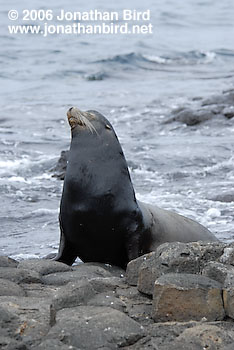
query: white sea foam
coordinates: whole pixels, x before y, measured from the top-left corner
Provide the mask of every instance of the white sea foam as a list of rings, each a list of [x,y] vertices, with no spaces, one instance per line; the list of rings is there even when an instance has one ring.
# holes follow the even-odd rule
[[[55,209],[41,208],[39,208],[35,210],[30,213],[34,215],[34,216],[49,215],[58,214],[59,212],[59,208]]]
[[[143,55],[143,57],[152,62],[154,62],[160,64],[164,64],[169,62],[170,60],[159,56],[147,55]]]

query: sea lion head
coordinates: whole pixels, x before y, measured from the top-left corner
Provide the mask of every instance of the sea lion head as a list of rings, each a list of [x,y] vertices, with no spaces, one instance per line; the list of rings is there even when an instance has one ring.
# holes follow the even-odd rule
[[[126,160],[124,156],[123,151],[113,127],[109,121],[101,113],[92,110],[82,111],[75,107],[68,109],[67,115],[71,130],[71,142],[68,165],[66,173],[65,182],[72,184],[73,191],[79,192],[79,199],[84,198],[83,202],[96,198],[107,198],[114,197],[115,201],[119,196],[118,203],[122,202],[126,203],[130,200],[135,203],[135,195],[131,181]]]
[[[76,128],[78,130],[86,130],[92,133],[98,133],[98,129],[99,130],[103,128],[103,126],[107,129],[112,130],[112,128],[110,124],[106,118],[99,113],[95,111],[82,111],[79,109],[75,107],[71,107],[67,112],[68,121],[70,125],[72,131]]]

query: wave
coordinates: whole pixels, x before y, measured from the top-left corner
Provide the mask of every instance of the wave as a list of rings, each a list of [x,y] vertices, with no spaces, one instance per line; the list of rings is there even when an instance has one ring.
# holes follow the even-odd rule
[[[92,62],[94,63],[105,64],[105,65],[112,64],[126,65],[133,67],[140,68],[148,70],[155,70],[162,66],[185,65],[194,65],[207,64],[211,63],[216,59],[219,52],[211,51],[204,51],[192,50],[194,51],[182,52],[178,52],[172,53],[168,55],[150,55],[132,52],[124,54],[117,55]]]

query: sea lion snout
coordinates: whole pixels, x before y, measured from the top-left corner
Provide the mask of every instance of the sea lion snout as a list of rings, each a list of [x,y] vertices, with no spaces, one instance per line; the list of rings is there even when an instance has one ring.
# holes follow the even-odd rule
[[[77,126],[81,126],[86,128],[91,131],[91,132],[96,131],[94,127],[90,121],[90,119],[94,119],[94,116],[90,114],[92,113],[82,111],[79,109],[75,107],[71,107],[67,112],[68,121],[71,127],[71,129],[75,128]]]

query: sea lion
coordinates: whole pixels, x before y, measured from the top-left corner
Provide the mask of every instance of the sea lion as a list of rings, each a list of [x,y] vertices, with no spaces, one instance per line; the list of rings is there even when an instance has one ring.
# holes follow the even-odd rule
[[[77,256],[85,262],[94,261],[116,265],[125,268],[129,261],[141,255],[155,250],[161,243],[174,241],[187,242],[200,240],[207,241],[212,241],[216,240],[215,236],[199,223],[175,213],[137,201],[125,158],[120,144],[113,128],[109,121],[98,112],[92,110],[83,112],[77,108],[72,107],[67,111],[68,120],[71,127],[71,143],[60,208],[60,213],[59,217],[61,232],[59,252],[55,260],[71,265]]]

